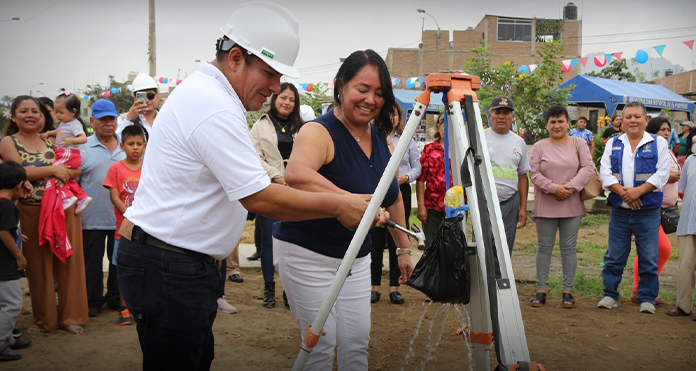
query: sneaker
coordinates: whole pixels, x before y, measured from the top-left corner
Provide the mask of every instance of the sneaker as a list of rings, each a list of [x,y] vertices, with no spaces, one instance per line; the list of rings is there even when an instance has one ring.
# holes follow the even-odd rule
[[[648,302],[642,302],[640,305],[640,312],[643,313],[651,314],[655,314],[655,307],[652,303]]]
[[[12,335],[14,338],[18,338],[22,336],[24,333],[24,331],[15,328],[15,329],[12,330]]]
[[[127,308],[123,308],[119,311],[119,315],[118,322],[119,320],[119,325],[123,326],[132,325],[134,321],[133,320],[132,316]]]
[[[17,360],[21,358],[22,357],[21,353],[12,349],[8,346],[0,352],[0,360],[10,361],[13,360]]]
[[[618,307],[617,301],[611,298],[612,297],[604,296],[599,302],[597,306],[599,308],[611,309],[614,308]]]
[[[69,198],[63,199],[63,209],[66,210],[70,208],[72,206],[78,201],[76,197],[75,198],[74,196]]]
[[[222,311],[223,313],[234,314],[238,312],[238,310],[233,306],[227,302],[223,296],[217,300],[218,306],[218,310]]]
[[[12,349],[12,350],[16,350],[23,349],[29,347],[32,343],[31,339],[29,338],[24,338],[22,339],[17,339],[13,344],[8,347]]]
[[[82,213],[90,204],[92,200],[92,198],[91,197],[87,197],[78,201],[77,202],[75,211],[75,215],[78,215]]]

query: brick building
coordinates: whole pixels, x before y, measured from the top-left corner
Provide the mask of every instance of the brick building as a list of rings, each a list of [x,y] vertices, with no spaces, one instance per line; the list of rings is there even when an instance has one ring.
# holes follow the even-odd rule
[[[570,19],[554,20],[485,15],[476,27],[465,30],[452,30],[452,41],[449,40],[450,30],[440,31],[439,41],[436,30],[426,30],[422,32],[422,42],[418,48],[389,48],[386,62],[392,77],[401,78],[416,77],[438,72],[437,64],[439,54],[439,72],[462,71],[464,60],[473,56],[472,49],[480,45],[487,46],[492,53],[493,66],[497,66],[509,60],[517,65],[537,64],[541,60],[537,55],[537,50],[545,40],[560,40],[565,47],[564,54],[558,58],[565,59],[580,58],[582,39],[582,21]],[[565,75],[567,80],[577,74],[577,69]]]
[[[660,78],[653,80],[655,84],[661,85],[691,100],[696,100],[696,70],[692,70],[677,74]]]

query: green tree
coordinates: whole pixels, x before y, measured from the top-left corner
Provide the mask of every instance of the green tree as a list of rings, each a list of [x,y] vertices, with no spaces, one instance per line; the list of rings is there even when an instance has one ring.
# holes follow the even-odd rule
[[[491,65],[492,60],[490,52],[484,47],[478,47],[471,50],[476,56],[464,62],[464,71],[470,74],[480,76],[482,85],[477,93],[482,111],[482,120],[487,121],[487,108],[495,96],[506,95],[513,100],[515,108],[515,116],[517,125],[529,132],[537,132],[537,137],[542,138],[548,135],[543,117],[543,110],[550,105],[557,103],[565,103],[574,87],[554,90],[563,80],[564,72],[556,61],[564,48],[558,41],[543,43],[538,50],[538,55],[542,60],[533,73],[517,74],[517,66],[511,62],[506,62],[496,68]]]
[[[598,72],[593,71],[585,74],[588,76],[598,77],[608,79],[621,81],[636,82],[636,76],[628,70],[629,68],[626,63],[626,59],[622,59],[620,60],[614,59],[608,65]]]
[[[328,95],[329,88],[326,84],[320,83],[315,83],[311,91],[304,92],[304,95],[301,95],[300,100],[300,104],[305,104],[310,106],[314,110],[317,117],[321,111],[322,113],[322,103],[324,103],[332,100],[333,98]]]
[[[89,101],[82,103],[89,107],[98,99],[105,99],[109,100],[115,104],[118,113],[122,113],[126,112],[130,109],[134,102],[132,94],[126,87],[132,83],[132,81],[128,80],[122,83],[115,80],[113,75],[109,75],[109,86],[101,86],[100,84],[88,85],[83,95],[89,95],[90,97]],[[101,97],[103,92],[110,92],[110,98]],[[111,88],[120,88],[120,92],[115,93],[111,93]]]

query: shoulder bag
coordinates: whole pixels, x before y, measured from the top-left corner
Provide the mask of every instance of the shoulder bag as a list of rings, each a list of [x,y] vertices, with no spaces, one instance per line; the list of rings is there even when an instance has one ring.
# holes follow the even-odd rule
[[[602,185],[599,179],[599,175],[595,166],[593,165],[594,172],[588,182],[585,186],[580,192],[581,200],[583,201],[597,197],[601,193],[602,189]],[[572,137],[577,156],[580,164],[581,162],[579,152],[577,145],[577,138]],[[578,171],[581,167],[579,164]]]

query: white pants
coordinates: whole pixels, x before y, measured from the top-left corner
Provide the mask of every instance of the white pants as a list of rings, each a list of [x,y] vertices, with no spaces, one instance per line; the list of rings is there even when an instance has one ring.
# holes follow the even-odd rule
[[[334,352],[337,344],[338,371],[358,370],[363,371],[368,370],[368,347],[371,323],[370,284],[370,255],[356,259],[351,270],[351,274],[346,280],[328,317],[323,330],[327,335],[321,337],[308,359],[304,370],[318,371],[331,370],[333,366]],[[306,336],[306,326],[313,322],[330,288],[341,260],[319,254],[297,245],[273,238],[273,247],[274,263],[287,296],[292,314],[295,321],[302,331],[302,340]],[[312,329],[314,333],[319,333],[321,329]]]

